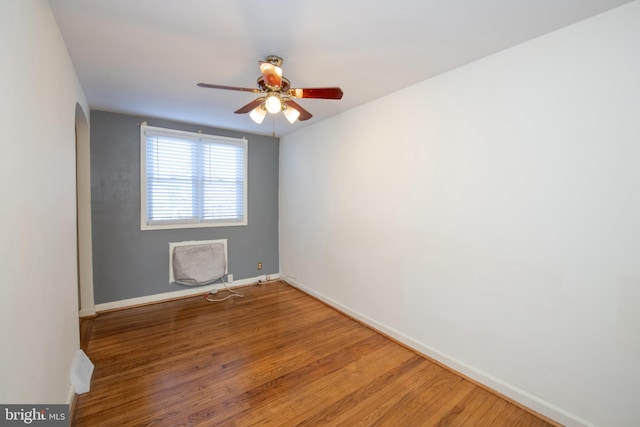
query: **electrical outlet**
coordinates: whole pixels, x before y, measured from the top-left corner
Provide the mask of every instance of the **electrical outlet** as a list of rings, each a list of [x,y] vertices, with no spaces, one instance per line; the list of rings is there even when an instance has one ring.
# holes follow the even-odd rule
[[[258,262],[257,267],[258,270],[262,270],[262,263],[260,262]]]
[[[233,278],[233,274],[227,274],[227,281],[228,283],[232,283],[234,279]]]

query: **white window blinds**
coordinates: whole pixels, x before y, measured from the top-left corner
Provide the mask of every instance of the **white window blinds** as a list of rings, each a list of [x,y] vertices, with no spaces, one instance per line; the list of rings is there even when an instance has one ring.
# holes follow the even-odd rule
[[[141,174],[142,212],[141,225],[142,229],[240,225],[247,225],[247,140],[215,136],[153,127],[141,125]]]

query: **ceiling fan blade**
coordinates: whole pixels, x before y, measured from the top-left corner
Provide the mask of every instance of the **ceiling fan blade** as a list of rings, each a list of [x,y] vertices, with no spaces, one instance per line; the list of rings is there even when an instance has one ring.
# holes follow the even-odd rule
[[[291,89],[288,91],[288,95],[298,98],[304,98],[327,99],[341,99],[343,95],[343,91],[338,87],[327,87],[323,88],[301,88]]]
[[[255,109],[257,107],[261,105],[264,100],[264,97],[260,97],[252,101],[234,112],[234,113],[239,114],[243,114],[248,113]]]
[[[204,88],[221,89],[227,90],[242,91],[255,93],[259,93],[262,92],[258,89],[252,88],[248,88],[229,86],[212,84],[204,83],[197,83],[197,86]]]
[[[282,83],[282,68],[276,65],[269,62],[260,61],[260,70],[264,77],[267,85],[276,89],[281,87]]]
[[[303,121],[307,120],[313,117],[311,113],[310,113],[294,101],[290,99],[287,99],[284,101],[288,107],[297,110],[300,114],[298,118],[298,120]]]

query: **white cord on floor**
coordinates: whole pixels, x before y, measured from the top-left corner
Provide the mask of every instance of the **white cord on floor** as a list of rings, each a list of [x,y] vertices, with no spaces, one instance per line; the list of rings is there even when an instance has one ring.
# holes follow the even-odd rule
[[[222,277],[221,280],[224,286],[230,293],[230,294],[223,298],[216,299],[212,298],[210,298],[210,295],[214,295],[214,293],[210,292],[204,295],[204,299],[211,302],[217,302],[224,301],[228,299],[233,297],[237,297],[244,298],[245,296],[241,292],[233,290],[227,286],[227,284]]]

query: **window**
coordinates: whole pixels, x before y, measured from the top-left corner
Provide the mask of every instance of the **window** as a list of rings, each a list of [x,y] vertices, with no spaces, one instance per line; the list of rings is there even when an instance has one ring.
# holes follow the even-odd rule
[[[184,228],[247,225],[247,140],[215,136],[153,127],[142,124],[141,129],[141,229]]]

